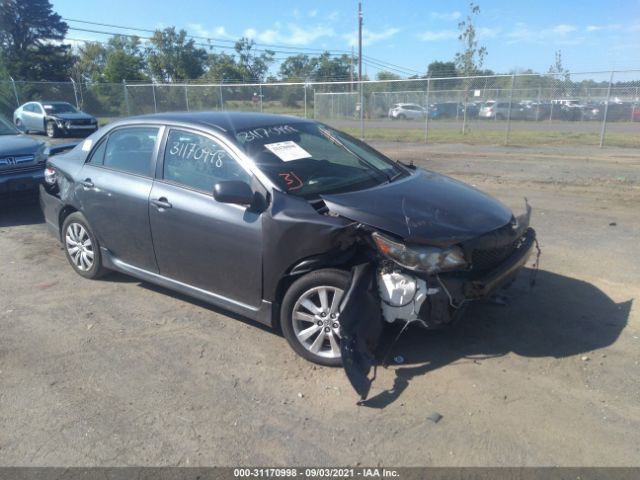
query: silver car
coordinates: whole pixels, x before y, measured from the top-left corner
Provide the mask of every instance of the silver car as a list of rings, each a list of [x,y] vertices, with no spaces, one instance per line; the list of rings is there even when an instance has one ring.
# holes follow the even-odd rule
[[[411,103],[400,103],[394,104],[388,113],[388,117],[393,120],[400,119],[410,119],[414,120],[418,119],[423,120],[426,116],[426,109],[421,106],[417,104]]]
[[[27,102],[14,111],[13,118],[15,126],[26,132],[45,133],[51,138],[69,134],[73,136],[85,136],[97,130],[97,122],[96,118],[86,113],[79,111],[72,105],[66,102],[44,101]]]

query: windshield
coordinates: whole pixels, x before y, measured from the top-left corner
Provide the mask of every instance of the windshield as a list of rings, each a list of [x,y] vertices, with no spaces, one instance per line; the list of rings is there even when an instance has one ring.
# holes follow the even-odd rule
[[[7,119],[0,115],[0,135],[16,135],[20,133]]]
[[[64,102],[59,103],[52,103],[42,104],[47,114],[73,113],[77,112],[75,108],[71,104]]]
[[[290,124],[273,125],[236,131],[235,136],[237,143],[266,175],[286,192],[307,198],[312,198],[322,194],[346,192],[367,188],[391,181],[408,174],[406,170],[358,140],[323,125],[311,123],[288,123]]]

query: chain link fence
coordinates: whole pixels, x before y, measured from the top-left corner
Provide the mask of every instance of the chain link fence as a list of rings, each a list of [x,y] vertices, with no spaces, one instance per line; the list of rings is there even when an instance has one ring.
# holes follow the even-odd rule
[[[640,147],[640,70],[626,71],[555,74],[525,74],[467,77],[406,79],[385,81],[240,84],[227,83],[211,84],[192,82],[178,84],[132,83],[109,84],[101,83],[0,81],[0,112],[10,118],[17,105],[34,100],[66,101],[97,117],[104,123],[118,117],[169,111],[237,111],[278,113],[316,119],[366,139],[443,143],[538,145],[571,144],[579,145]]]

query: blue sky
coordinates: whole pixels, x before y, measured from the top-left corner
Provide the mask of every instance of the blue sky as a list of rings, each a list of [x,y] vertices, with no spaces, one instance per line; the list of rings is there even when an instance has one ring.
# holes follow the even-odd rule
[[[561,48],[565,67],[575,72],[590,72],[612,69],[640,69],[640,0],[526,1],[478,1],[481,12],[476,22],[481,42],[489,52],[484,66],[501,73],[528,68],[545,72],[554,59],[554,52]],[[231,45],[221,40],[235,40],[242,36],[249,36],[258,43],[290,46],[289,50],[322,49],[349,51],[356,45],[357,19],[357,0],[324,0],[320,2],[301,2],[238,0],[233,2],[205,0],[182,1],[133,0],[52,0],[54,8],[62,17],[148,29],[175,26],[187,30],[190,34],[219,39],[218,45]],[[364,46],[363,55],[372,59],[365,69],[372,78],[381,68],[375,61],[402,67],[403,72],[425,72],[427,64],[435,60],[450,61],[461,47],[457,38],[457,24],[466,14],[469,5],[467,1],[364,0]],[[107,36],[94,33],[70,30],[68,37],[75,39],[106,40]],[[70,26],[90,29],[145,34],[140,32],[68,22]],[[279,59],[286,53],[277,53]]]

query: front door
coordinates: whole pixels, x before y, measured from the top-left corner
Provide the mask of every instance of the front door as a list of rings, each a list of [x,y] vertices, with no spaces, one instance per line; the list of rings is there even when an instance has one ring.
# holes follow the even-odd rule
[[[95,147],[81,171],[82,182],[77,191],[77,195],[82,205],[83,211],[102,247],[107,249],[117,259],[142,269],[158,273],[151,238],[148,207],[149,197],[153,183],[152,173],[155,167],[155,157],[157,155],[159,127],[136,126],[115,129]]]
[[[221,142],[204,134],[176,128],[169,130],[164,148],[163,161],[150,195],[149,212],[154,246],[160,274],[236,302],[255,307],[260,305],[262,298],[262,230],[261,213],[239,205],[219,203],[212,196],[214,183],[227,180],[238,180],[251,183],[251,176],[234,158]]]

